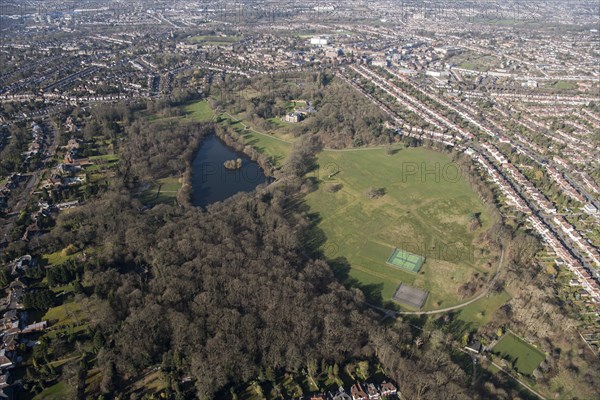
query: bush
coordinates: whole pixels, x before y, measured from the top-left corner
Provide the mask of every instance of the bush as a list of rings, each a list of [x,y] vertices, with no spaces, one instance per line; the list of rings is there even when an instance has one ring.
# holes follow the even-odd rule
[[[370,188],[367,192],[367,197],[370,197],[368,198],[373,199],[381,197],[384,195],[385,195],[385,188]]]

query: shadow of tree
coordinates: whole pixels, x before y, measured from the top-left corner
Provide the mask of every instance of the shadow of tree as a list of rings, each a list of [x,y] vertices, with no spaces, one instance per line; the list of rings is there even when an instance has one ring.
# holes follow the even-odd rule
[[[369,284],[362,283],[351,277],[349,273],[351,268],[351,266],[347,258],[342,256],[343,257],[337,257],[333,259],[327,258],[327,261],[337,279],[338,279],[347,286],[360,289],[363,293],[367,302],[373,305],[379,306],[383,306],[383,297],[382,293],[383,289],[383,283]]]
[[[306,203],[302,202],[296,206],[297,211],[305,213],[309,221],[309,228],[303,240],[303,246],[307,255],[311,257],[324,259],[330,267],[335,277],[347,287],[357,288],[361,290],[365,296],[366,301],[374,305],[383,306],[383,283],[371,284],[362,283],[350,276],[351,265],[347,258],[339,253],[339,248],[337,244],[329,241],[324,231],[318,226],[323,218],[317,213],[311,213]]]

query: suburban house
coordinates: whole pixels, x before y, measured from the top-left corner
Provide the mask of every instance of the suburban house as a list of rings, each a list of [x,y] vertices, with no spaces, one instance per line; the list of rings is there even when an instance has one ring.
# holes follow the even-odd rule
[[[369,398],[367,394],[363,389],[360,383],[355,383],[351,388],[351,395],[353,400],[368,400]]]
[[[364,385],[366,388],[367,394],[369,399],[372,400],[379,400],[381,397],[379,392],[376,388],[374,384],[370,383],[365,383]]]
[[[37,267],[36,261],[29,255],[23,255],[13,261],[11,274],[14,275],[27,272],[28,269]]]
[[[342,387],[340,387],[338,393],[334,395],[329,394],[332,399],[335,400],[352,400],[352,397],[348,394],[346,393],[344,388]]]
[[[478,341],[473,341],[466,346],[465,349],[476,354],[478,354],[483,351],[484,348],[483,348],[482,344]]]
[[[392,383],[384,382],[383,382],[380,387],[380,391],[382,396],[389,396],[394,395],[397,393],[397,389]]]
[[[14,367],[14,365],[12,359],[12,354],[5,349],[3,348],[4,349],[0,349],[0,368],[2,369],[6,369]]]
[[[48,326],[48,322],[46,321],[42,321],[40,322],[31,324],[27,326],[21,330],[21,333],[25,334],[27,333],[44,331]]]

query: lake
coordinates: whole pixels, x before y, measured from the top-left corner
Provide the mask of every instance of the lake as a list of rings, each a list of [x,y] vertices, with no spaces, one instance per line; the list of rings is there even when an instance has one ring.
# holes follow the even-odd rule
[[[251,192],[259,185],[267,181],[267,179],[259,165],[244,154],[236,151],[226,145],[215,135],[211,135],[203,140],[192,164],[192,205],[204,207],[213,203],[224,200],[240,192]],[[239,159],[243,161],[240,169],[228,170],[223,165],[225,161]]]

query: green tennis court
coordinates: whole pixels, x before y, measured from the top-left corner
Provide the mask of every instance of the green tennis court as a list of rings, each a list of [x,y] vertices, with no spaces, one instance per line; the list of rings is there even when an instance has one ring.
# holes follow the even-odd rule
[[[386,263],[391,266],[408,270],[415,273],[419,271],[421,267],[425,260],[425,258],[421,256],[416,255],[409,252],[401,249],[395,248],[392,253],[387,259]]]

